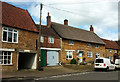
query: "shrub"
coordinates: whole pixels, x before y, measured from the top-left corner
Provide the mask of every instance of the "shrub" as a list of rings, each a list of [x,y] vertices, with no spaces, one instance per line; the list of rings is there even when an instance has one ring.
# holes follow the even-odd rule
[[[88,63],[84,62],[81,62],[80,65],[86,65]]]
[[[73,58],[70,62],[70,64],[77,64],[77,61]]]

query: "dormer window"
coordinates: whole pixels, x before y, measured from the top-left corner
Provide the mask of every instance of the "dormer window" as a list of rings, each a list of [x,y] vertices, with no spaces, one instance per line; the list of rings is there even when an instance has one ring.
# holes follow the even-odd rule
[[[70,40],[68,42],[69,45],[74,45],[74,41]]]
[[[2,41],[4,42],[17,43],[18,43],[18,31],[13,29],[5,28],[3,28],[2,31]]]

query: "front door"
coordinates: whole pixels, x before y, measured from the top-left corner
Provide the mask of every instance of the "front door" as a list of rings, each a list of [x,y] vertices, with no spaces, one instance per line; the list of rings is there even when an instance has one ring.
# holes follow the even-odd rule
[[[46,52],[47,54],[46,50],[41,50],[41,65],[42,67],[47,65],[46,63],[47,59],[46,61],[47,56],[46,58]]]
[[[83,60],[82,59],[82,54],[84,53],[80,52],[78,58],[79,58],[79,62],[80,64]]]

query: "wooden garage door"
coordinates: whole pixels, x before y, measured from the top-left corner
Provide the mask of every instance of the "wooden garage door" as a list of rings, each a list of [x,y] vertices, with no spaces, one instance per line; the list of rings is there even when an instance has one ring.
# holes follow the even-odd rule
[[[59,59],[58,52],[56,51],[47,51],[47,66],[53,66],[58,65],[59,61]]]
[[[42,67],[47,65],[46,62],[46,50],[41,50],[41,65]]]

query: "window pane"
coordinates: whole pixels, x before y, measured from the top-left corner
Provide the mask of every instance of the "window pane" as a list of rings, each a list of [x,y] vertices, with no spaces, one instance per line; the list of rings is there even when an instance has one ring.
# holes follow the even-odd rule
[[[3,41],[7,41],[7,32],[5,31],[3,31]]]
[[[11,56],[8,56],[8,64],[12,63],[11,62]]]
[[[8,42],[12,42],[12,32],[8,32]]]
[[[9,57],[11,54],[11,52],[8,52]]]
[[[4,60],[4,64],[7,64],[7,60]]]
[[[3,28],[3,30],[7,30],[7,28]]]
[[[8,31],[12,32],[13,30],[12,29],[8,29]]]
[[[0,59],[0,64],[3,64],[3,60]]]
[[[17,33],[14,33],[14,36],[13,41],[16,42],[17,42]]]
[[[17,32],[17,30],[14,30],[14,32]]]
[[[7,52],[3,52],[5,56],[6,54],[7,56]]]

